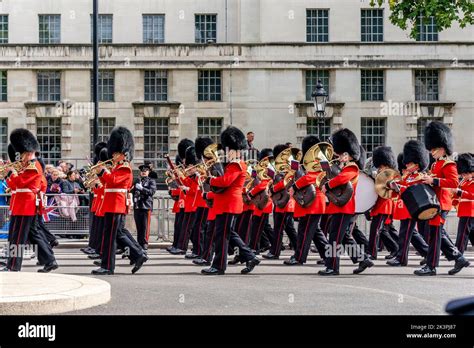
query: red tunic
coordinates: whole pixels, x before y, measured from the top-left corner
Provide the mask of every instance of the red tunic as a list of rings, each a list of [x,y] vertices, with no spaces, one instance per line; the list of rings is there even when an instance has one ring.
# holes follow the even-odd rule
[[[201,193],[199,192],[197,180],[193,178],[187,177],[182,180],[183,184],[189,188],[190,189],[186,191],[186,194],[184,200],[184,208],[186,213],[194,212],[197,210],[198,196],[198,195],[201,196]]]
[[[456,163],[449,160],[438,160],[431,166],[431,173],[435,176],[433,186],[441,206],[441,210],[448,211],[452,210],[452,195],[450,191],[443,188],[457,188],[459,184],[459,181]],[[444,219],[442,219],[440,215],[436,215],[433,219],[429,220],[429,225],[438,226],[444,223]]]
[[[294,213],[295,218],[301,217],[310,214],[324,214],[326,211],[326,197],[324,193],[320,189],[316,187],[316,197],[312,204],[305,208],[304,208],[297,203],[295,204]],[[300,189],[312,184],[314,185],[316,183],[316,179],[322,172],[310,172],[300,178],[295,182],[295,186]]]
[[[286,206],[282,208],[279,208],[279,207],[275,205],[275,213],[293,213],[295,210],[295,205],[296,203],[293,197],[290,197],[290,198]],[[281,191],[281,190],[285,189],[285,185],[283,180],[272,186],[272,191],[276,193]]]
[[[181,189],[177,188],[171,190],[171,196],[177,198],[179,198],[178,199],[174,201],[174,204],[172,210],[173,213],[177,213],[180,212],[180,209],[184,208],[185,202],[185,195],[182,191]]]
[[[104,189],[105,189],[104,185],[102,185],[96,189],[97,196],[96,201],[97,201],[95,209],[95,215],[99,217],[103,217],[104,215],[103,207],[104,197]]]
[[[208,209],[207,221],[211,221],[215,220],[216,216],[216,211],[215,202],[214,202],[213,206]],[[207,199],[212,200],[216,199],[215,198],[215,193],[213,192],[207,192],[206,195]]]
[[[271,180],[265,179],[267,180],[263,180],[250,191],[250,196],[254,197],[266,189],[271,182]],[[271,199],[268,199],[268,202],[264,208],[265,209],[258,209],[255,205],[253,214],[256,216],[261,216],[266,213],[266,214],[270,214],[273,210],[273,203]]]
[[[104,197],[102,205],[102,213],[128,214],[128,206],[127,204],[128,194],[133,182],[133,176],[130,164],[125,162],[117,165],[110,171],[104,171],[98,175],[105,185],[104,192]]]
[[[457,208],[457,217],[474,217],[474,179],[469,180],[465,180],[461,181],[458,192],[455,199],[459,204]]]
[[[30,161],[29,165],[20,173],[11,175],[10,178],[13,183],[16,192],[15,203],[12,208],[12,216],[32,216],[36,215],[38,211],[36,202],[38,193],[41,187],[43,174],[41,166],[38,161]]]
[[[370,216],[375,217],[373,216],[382,215],[391,215],[393,211],[393,203],[392,199],[387,199],[380,197],[378,197],[375,205],[372,209],[370,213]]]
[[[11,177],[8,177],[6,180],[7,185],[10,189],[11,194],[10,199],[9,210],[11,211],[13,210],[16,193],[16,185],[14,181]]]
[[[359,173],[359,167],[354,163],[350,163],[345,166],[337,176],[330,180],[327,184],[330,188],[334,188],[347,183],[351,180],[353,187],[353,192],[351,197],[349,201],[344,205],[340,207],[330,202],[328,207],[326,211],[327,214],[355,214],[355,195]]]
[[[243,212],[243,203],[242,190],[245,180],[247,167],[244,161],[234,161],[226,165],[224,175],[210,179],[210,186],[226,188],[226,189],[223,193],[215,194],[214,203],[216,207],[216,215],[225,213],[240,214]]]

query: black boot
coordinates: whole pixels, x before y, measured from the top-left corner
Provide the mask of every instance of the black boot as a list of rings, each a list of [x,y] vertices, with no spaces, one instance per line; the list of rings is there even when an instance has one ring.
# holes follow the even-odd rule
[[[386,260],[395,258],[397,254],[397,251],[395,251],[391,253],[390,254],[385,256],[385,258]]]
[[[199,255],[192,253],[188,254],[186,254],[185,257],[185,259],[195,259],[199,257]]]
[[[455,267],[447,272],[450,275],[454,275],[461,271],[463,269],[461,268],[467,267],[471,264],[470,263],[467,259],[462,256],[458,258],[455,263]]]
[[[206,260],[201,258],[197,258],[197,259],[192,260],[193,264],[201,266],[206,265],[204,266],[209,266],[211,263],[210,262]]]
[[[135,263],[135,265],[132,270],[132,274],[135,274],[142,266],[147,260],[148,262],[148,257],[144,254],[138,258]]]
[[[44,266],[44,268],[37,271],[40,273],[49,273],[49,272],[54,270],[58,268],[59,267],[56,261],[54,261],[49,264]]]
[[[268,259],[279,259],[279,257],[274,255],[269,252],[269,253],[262,255],[263,258]]]
[[[233,259],[234,260],[228,261],[228,265],[234,265],[240,262],[241,264],[242,262],[239,257],[238,255],[235,255]]]
[[[420,262],[420,266],[422,266],[426,265],[427,261],[426,257],[424,257]]]
[[[113,271],[101,268],[100,268],[96,270],[92,270],[91,274],[96,275],[113,275],[114,273]]]
[[[242,274],[247,274],[251,272],[256,266],[260,264],[261,261],[256,257],[246,263],[246,267],[243,269],[241,271]]]
[[[200,272],[203,274],[206,275],[224,275],[225,273],[225,271],[217,269],[218,268],[211,267],[210,268],[204,269]]]
[[[283,263],[283,264],[292,266],[295,265],[302,265],[302,263],[300,263],[300,262],[295,259],[297,258],[292,257],[288,260],[285,260]]]
[[[423,268],[414,271],[414,274],[420,276],[435,276],[436,274],[436,270],[435,268],[431,269],[429,266],[425,265]]]
[[[334,270],[329,268],[324,269],[326,270],[321,270],[317,273],[321,276],[330,276],[339,275],[339,271]]]
[[[359,274],[361,273],[368,268],[372,267],[375,264],[368,258],[363,261],[360,262],[358,268],[354,270],[353,269],[353,274]]]
[[[385,263],[388,265],[394,267],[400,267],[405,265],[402,265],[400,261],[396,258],[389,260]]]

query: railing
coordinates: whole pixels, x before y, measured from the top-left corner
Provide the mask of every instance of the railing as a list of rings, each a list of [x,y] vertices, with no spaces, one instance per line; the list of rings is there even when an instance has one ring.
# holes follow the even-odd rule
[[[88,235],[91,218],[90,209],[87,202],[90,198],[90,194],[47,194],[48,202],[43,215],[47,227],[52,233],[61,237],[72,237],[83,238]],[[174,202],[169,196],[167,191],[157,191],[154,197],[154,207],[150,224],[150,241],[172,241],[174,225],[174,214],[172,210]],[[0,204],[0,238],[7,238],[10,216],[8,204]],[[454,211],[451,211],[447,216],[445,227],[451,237],[455,240],[457,229],[458,220]],[[367,221],[363,215],[359,215],[357,219],[358,226],[364,233],[368,234],[370,226],[370,221]],[[126,226],[134,235],[136,230],[132,211],[126,218]],[[74,204],[72,205],[66,203],[75,197],[80,204],[78,205]],[[0,194],[0,201],[3,199],[9,200],[10,194]],[[395,221],[395,228],[399,227],[398,221]],[[272,223],[272,216],[269,221]]]

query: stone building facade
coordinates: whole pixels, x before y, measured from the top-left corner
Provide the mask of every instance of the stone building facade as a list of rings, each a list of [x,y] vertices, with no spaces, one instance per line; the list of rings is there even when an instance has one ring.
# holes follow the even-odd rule
[[[451,29],[438,33],[435,24],[428,19],[420,21],[420,37],[416,41],[388,21],[388,7],[371,8],[367,0],[100,0],[100,98],[100,131],[102,140],[114,125],[126,125],[136,136],[136,160],[151,159],[160,164],[165,153],[174,154],[179,138],[206,135],[217,137],[222,127],[231,124],[255,133],[255,146],[261,148],[283,142],[299,143],[307,133],[318,133],[323,139],[340,126],[349,127],[358,135],[369,153],[378,145],[387,144],[399,152],[407,139],[420,138],[425,125],[432,119],[439,119],[451,126],[456,135],[456,151],[473,151],[474,77],[474,27],[460,29],[455,23]],[[45,157],[53,162],[60,158],[78,158],[83,163],[90,154],[92,106],[91,102],[91,23],[92,1],[56,0],[2,0],[0,4],[0,128],[1,151],[5,154],[8,133],[16,127],[27,127],[38,135]],[[327,118],[319,122],[314,119],[310,94],[319,78],[329,93]]]

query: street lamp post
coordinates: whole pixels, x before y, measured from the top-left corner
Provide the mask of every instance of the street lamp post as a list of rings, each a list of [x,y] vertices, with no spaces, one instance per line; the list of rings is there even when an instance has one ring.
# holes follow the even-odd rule
[[[93,90],[92,93],[94,109],[93,126],[93,145],[98,142],[98,136],[99,120],[98,122],[99,112],[98,88],[99,82],[99,58],[98,51],[99,47],[98,38],[98,4],[99,0],[93,0],[92,30],[93,46],[93,63],[92,82],[92,86]]]
[[[320,79],[317,82],[316,88],[311,95],[312,96],[315,110],[314,115],[318,121],[318,127],[320,139],[322,137],[322,133],[321,129],[324,125],[324,120],[327,115],[326,110],[326,105],[328,98],[328,94],[325,90]]]

